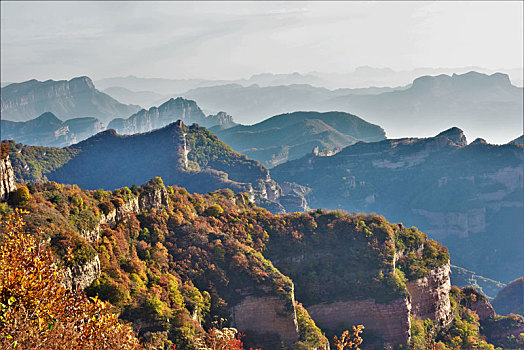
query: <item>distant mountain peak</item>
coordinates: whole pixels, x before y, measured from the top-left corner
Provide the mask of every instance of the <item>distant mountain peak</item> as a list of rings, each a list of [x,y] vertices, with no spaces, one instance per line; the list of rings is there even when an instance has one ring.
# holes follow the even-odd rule
[[[511,86],[511,82],[509,76],[504,73],[495,73],[490,75],[473,71],[462,74],[458,74],[454,73],[450,76],[445,74],[441,74],[436,76],[430,76],[428,75],[417,78],[413,81],[412,88],[416,89],[421,88],[434,87],[438,87],[442,84],[457,84],[460,86],[465,83],[470,84],[492,86],[492,85]]]
[[[36,120],[43,122],[53,123],[57,123],[61,124],[63,122],[51,112],[45,112],[33,120],[37,121]]]
[[[511,144],[524,145],[524,135],[521,135],[521,136],[509,142],[508,144]]]
[[[81,77],[77,77],[70,79],[69,83],[72,89],[85,89],[94,90],[95,88],[93,81],[88,77],[86,76],[79,76]]]
[[[487,144],[487,141],[485,139],[481,138],[477,138],[469,145],[485,144]]]
[[[465,146],[467,145],[467,141],[463,131],[459,128],[457,127],[453,127],[451,128],[446,130],[436,135],[436,138],[440,137],[444,137],[448,139],[455,144],[459,146]]]
[[[105,122],[110,118],[127,116],[137,111],[140,106],[127,105],[123,104],[104,93],[97,90],[89,76],[80,76],[67,80],[54,80],[38,81],[34,79],[24,82],[11,84],[2,88],[1,105],[2,118],[18,121],[25,121],[30,120],[45,112],[51,112],[61,119],[68,119],[89,116],[95,117]]]

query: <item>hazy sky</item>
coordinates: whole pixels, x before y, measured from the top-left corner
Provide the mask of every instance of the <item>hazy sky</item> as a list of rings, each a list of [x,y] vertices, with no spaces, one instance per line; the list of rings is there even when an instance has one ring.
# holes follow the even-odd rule
[[[523,67],[523,2],[338,2],[47,2],[1,2],[1,81],[64,79],[85,74],[97,80],[105,77],[134,75],[146,77],[232,79],[263,72],[283,73],[299,71],[348,72],[361,65],[394,68],[480,66],[493,69]]]

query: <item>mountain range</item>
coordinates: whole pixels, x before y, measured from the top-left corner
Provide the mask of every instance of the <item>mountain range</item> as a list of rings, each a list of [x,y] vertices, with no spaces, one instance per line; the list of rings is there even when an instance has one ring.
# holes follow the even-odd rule
[[[238,84],[245,87],[256,84],[262,87],[302,84],[331,89],[349,88],[356,89],[375,87],[387,87],[404,86],[409,84],[418,77],[427,75],[454,74],[461,74],[471,71],[475,71],[486,74],[492,74],[496,72],[504,72],[510,76],[514,85],[522,86],[522,68],[493,70],[475,66],[448,68],[437,68],[423,67],[410,70],[394,70],[390,68],[382,68],[366,66],[361,66],[348,73],[335,72],[331,73],[321,72],[311,72],[303,74],[298,72],[277,74],[273,73],[266,73],[256,74],[246,79],[213,80],[209,79],[178,79],[156,78],[145,78],[133,76],[105,78],[95,81],[96,85],[102,89],[121,87],[134,91],[148,91],[164,95],[179,94],[194,88],[231,84]]]
[[[183,185],[191,192],[204,193],[228,187],[236,193],[245,192],[259,205],[277,212],[284,212],[286,207],[293,211],[306,209],[308,204],[302,204],[303,198],[290,190],[286,193],[270,178],[268,169],[258,162],[232,150],[228,145],[218,140],[216,136],[204,128],[197,125],[187,126],[179,121],[150,132],[131,135],[120,135],[112,129],[101,132],[79,143],[63,148],[25,146],[11,142],[13,167],[16,178],[23,182],[55,181],[61,183],[76,184],[84,188],[93,190],[102,188],[107,190],[144,183],[154,176],[161,176],[167,184]]]
[[[60,147],[65,147],[84,140],[97,133],[106,129],[103,123],[94,117],[76,118],[69,119],[64,122],[50,112],[46,112],[36,118],[23,122],[15,122],[3,119],[1,121],[1,139],[9,139],[29,145]],[[110,121],[107,129],[113,129],[122,134],[131,134],[150,131],[167,125],[178,120],[184,120],[187,124],[198,123],[207,127],[218,126],[223,129],[236,125],[232,116],[224,112],[220,112],[214,115],[205,116],[201,110],[194,101],[178,98],[169,100],[158,107],[153,107],[148,110],[142,110],[126,118],[116,118]]]
[[[122,134],[131,134],[147,132],[152,130],[157,129],[179,120],[189,125],[195,123],[208,127],[216,125],[220,125],[224,127],[228,127],[233,125],[233,118],[224,112],[220,112],[215,115],[206,116],[198,106],[195,101],[179,98],[169,100],[158,107],[152,107],[148,110],[143,109],[136,113],[125,119],[121,118],[114,119],[108,124],[108,129],[113,129]]]
[[[325,105],[340,110],[349,110],[371,122],[377,123],[384,127],[388,134],[405,136],[414,135],[428,135],[432,133],[458,123],[462,129],[467,130],[468,134],[498,140],[505,140],[508,135],[520,135],[523,125],[523,104],[524,90],[511,84],[507,75],[499,73],[488,75],[475,72],[470,72],[462,75],[452,75],[426,76],[415,79],[410,87],[401,91],[396,91],[370,96],[352,96],[336,97],[330,101],[326,101]]]
[[[402,221],[409,226],[416,225],[447,245],[452,255],[452,263],[473,271],[486,277],[506,283],[520,276],[524,265],[523,250],[524,246],[522,212],[524,206],[523,173],[524,150],[521,146],[510,144],[500,146],[488,144],[480,138],[468,145],[463,132],[456,127],[429,138],[415,138],[393,139],[370,143],[359,142],[332,155],[310,154],[300,159],[290,161],[277,166],[271,170],[272,177],[279,182],[293,182],[310,189],[306,196],[309,206],[348,210],[352,212],[377,212],[393,220]]]
[[[103,90],[103,92],[111,96],[117,100],[127,104],[137,104],[143,107],[148,109],[153,106],[158,105],[166,101],[170,98],[170,95],[165,95],[156,93],[152,91],[133,91],[123,87],[115,86],[117,87],[110,87]]]
[[[368,123],[356,116],[341,112],[329,112],[325,113],[311,112],[296,112],[274,116],[252,126],[240,125],[224,129],[218,126],[209,129],[235,150],[263,163],[267,168],[301,157],[315,149],[321,152],[345,147],[359,141],[373,142],[385,139],[385,132],[381,127]]]
[[[234,116],[237,121],[243,124],[257,123],[266,116],[303,110],[328,111],[342,111],[355,114],[368,121],[382,126],[390,137],[399,137],[416,135],[427,136],[457,123],[470,134],[486,138],[491,137],[499,143],[507,139],[509,135],[518,135],[522,129],[523,101],[523,89],[512,85],[507,75],[498,73],[492,75],[471,72],[460,75],[452,75],[426,76],[415,79],[411,85],[394,91],[376,92],[365,94],[356,94],[345,89],[331,90],[303,85],[296,85],[271,87],[228,85],[200,88],[185,92],[182,96],[198,101],[200,106],[206,111],[225,110]]]
[[[221,85],[194,89],[181,94],[186,99],[198,102],[198,106],[165,95],[154,103],[157,107],[138,111],[136,105],[132,112],[123,115],[116,112],[107,113],[110,105],[124,106],[93,87],[88,77],[73,78],[71,82],[81,82],[85,89],[70,89],[70,82],[48,82],[42,83],[34,81],[9,85],[2,89],[2,119],[16,121],[29,120],[49,111],[62,120],[85,116],[96,117],[106,125],[113,119],[117,119],[109,127],[125,133],[144,132],[180,119],[193,121],[207,127],[218,124],[232,126],[232,119],[221,121],[224,113],[234,117],[235,121],[244,124],[258,123],[269,116],[298,111],[342,111],[356,115],[372,123],[382,126],[390,138],[416,135],[428,136],[457,123],[469,135],[478,135],[496,143],[506,143],[509,134],[516,138],[522,127],[523,99],[523,89],[512,85],[507,75],[497,73],[489,76],[481,73],[471,72],[461,75],[426,76],[415,79],[412,84],[401,88],[340,89],[334,90],[306,85],[271,86],[263,87],[257,85],[243,86],[239,84]],[[66,92],[51,93],[52,98],[46,97],[45,103],[23,103],[19,101],[34,100],[36,96],[48,96],[49,85],[67,85]],[[152,97],[148,104],[161,95],[147,92],[147,96]],[[71,107],[76,101],[85,101],[83,106]],[[111,118],[96,116],[100,114],[112,114]],[[206,119],[203,114],[221,116]],[[69,109],[65,116],[61,115],[64,108]],[[135,101],[142,101],[141,92]],[[133,91],[126,101],[131,102]],[[174,107],[184,103],[186,107]],[[16,86],[29,88],[19,90]],[[38,114],[35,105],[41,110]],[[196,109],[191,112],[185,108]],[[86,95],[95,97],[86,99]]]
[[[232,327],[241,332],[245,346],[265,349],[290,348],[300,350],[328,347],[328,339],[356,324],[362,333],[364,348],[405,347],[424,348],[427,344],[444,349],[475,348],[493,349],[492,344],[508,349],[521,348],[524,342],[519,338],[524,322],[522,315],[497,316],[486,297],[471,287],[460,289],[450,285],[449,253],[446,248],[415,228],[389,222],[379,215],[320,210],[276,216],[254,205],[245,195],[222,190],[205,194],[191,194],[184,188],[165,185],[161,178],[156,177],[141,186],[125,187],[111,191],[82,189],[77,186],[51,182],[27,184],[8,192],[8,203],[0,203],[2,211],[10,213],[23,207],[26,214],[22,219],[15,214],[1,220],[17,220],[18,224],[1,225],[13,230],[0,241],[2,249],[11,248],[1,261],[12,274],[10,281],[17,287],[22,280],[25,288],[34,292],[10,299],[8,316],[18,311],[17,305],[25,303],[24,314],[35,306],[27,301],[43,299],[38,292],[53,282],[51,291],[66,288],[74,292],[82,290],[93,300],[107,301],[121,320],[132,323],[137,336],[145,343],[160,348],[176,346],[187,350],[202,349],[198,340],[208,334],[228,332],[221,327]],[[0,184],[14,183],[9,158],[18,154],[17,150],[6,151],[3,143],[0,158]],[[39,264],[44,253],[48,257],[46,266],[54,266],[53,262],[63,260],[56,269],[32,269],[31,278],[26,277],[27,266]],[[14,243],[30,241],[36,231],[47,245],[33,244],[38,249],[22,249],[28,246]],[[18,337],[16,330],[9,332],[26,345],[28,334]],[[70,308],[67,318],[76,316],[77,308]],[[48,271],[60,277],[53,280],[44,273]],[[50,326],[38,333],[53,334]]]
[[[33,119],[46,112],[51,112],[60,119],[66,119],[84,117],[94,117],[105,123],[114,118],[128,116],[139,110],[139,106],[122,104],[108,95],[97,90],[89,77],[76,77],[68,81],[64,80],[58,81],[49,80],[42,82],[34,79],[26,82],[9,84],[1,89],[1,110],[2,120],[23,121]]]
[[[64,147],[76,143],[89,137],[105,129],[104,125],[97,119],[90,117],[69,119],[64,122],[58,118],[51,112],[47,112],[34,119],[24,122],[14,122],[2,119],[1,122],[1,135],[3,139],[11,139],[27,145],[41,145],[59,147]]]

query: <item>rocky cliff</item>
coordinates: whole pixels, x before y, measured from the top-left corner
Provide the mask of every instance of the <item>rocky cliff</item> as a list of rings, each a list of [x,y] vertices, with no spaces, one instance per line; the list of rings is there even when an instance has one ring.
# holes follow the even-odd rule
[[[443,266],[433,270],[426,276],[415,280],[406,282],[406,286],[410,295],[411,311],[412,316],[423,320],[430,319],[441,326],[447,326],[452,320],[452,313],[449,294],[451,288],[450,277],[450,265],[447,264]]]
[[[258,341],[259,346],[266,348],[279,339],[289,347],[299,340],[298,326],[294,307],[291,307],[286,301],[279,297],[267,296],[247,296],[239,303],[230,309],[232,321],[232,326],[244,332],[251,333],[255,333],[254,336]]]
[[[7,200],[10,192],[14,191],[16,189],[15,180],[13,169],[8,155],[6,153],[4,156],[0,155],[0,201]]]
[[[77,265],[73,267],[69,267],[65,270],[64,279],[64,284],[67,288],[75,290],[82,290],[89,286],[94,280],[100,276],[101,269],[100,264],[100,260],[97,254],[93,259],[83,264]]]
[[[441,327],[447,326],[452,320],[451,306],[449,297],[450,287],[450,266],[447,264],[433,270],[426,276],[406,283],[409,297],[396,299],[387,303],[379,303],[373,299],[351,300],[317,304],[308,306],[307,309],[311,316],[320,327],[325,330],[338,331],[356,324],[361,324],[381,337],[389,344],[409,344],[411,333],[410,317],[424,320],[429,318]]]
[[[208,115],[202,125],[208,127],[217,126],[223,129],[226,129],[234,126],[238,124],[234,122],[233,117],[225,112],[221,111],[222,112],[219,112],[215,115]]]
[[[81,236],[89,242],[94,242],[100,238],[100,233],[101,229],[104,224],[113,227],[119,222],[123,221],[127,214],[136,214],[145,210],[149,210],[153,208],[157,209],[168,205],[168,196],[165,187],[161,186],[153,186],[151,185],[149,189],[138,196],[133,196],[130,198],[120,206],[111,210],[107,214],[101,213],[98,221],[94,228],[84,230],[80,232]]]
[[[345,301],[314,305],[307,307],[308,312],[315,322],[324,330],[340,331],[351,328],[351,326],[360,324],[365,325],[365,328],[374,332],[382,337],[386,342],[394,345],[401,344],[407,345],[410,340],[410,318],[411,304],[407,298],[400,298],[385,304],[377,303],[374,299]]]
[[[98,240],[103,226],[116,227],[114,226],[125,219],[128,214],[137,214],[145,210],[157,209],[168,205],[168,196],[166,188],[156,183],[153,180],[144,186],[145,190],[139,196],[132,196],[120,206],[111,210],[107,214],[101,213],[98,221],[93,228],[79,231],[80,235],[88,242],[92,243]],[[74,289],[84,289],[100,276],[101,270],[100,261],[97,254],[95,257],[85,263],[73,266],[67,268],[64,278],[64,283],[66,287]]]

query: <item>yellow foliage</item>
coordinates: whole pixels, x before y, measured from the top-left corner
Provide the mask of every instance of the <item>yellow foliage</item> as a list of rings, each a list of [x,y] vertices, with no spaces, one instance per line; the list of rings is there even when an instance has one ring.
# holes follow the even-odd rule
[[[95,298],[90,300],[81,292],[74,292],[67,289],[62,285],[63,273],[55,261],[50,250],[39,241],[38,237],[24,232],[22,214],[28,213],[18,210],[12,214],[2,218],[0,225],[0,348],[31,349],[35,348],[56,349],[139,349],[140,345],[130,326],[119,323],[116,315],[110,312],[109,305]]]
[[[359,334],[363,332],[364,326],[362,325],[353,326],[353,333],[351,334],[347,330],[343,332],[340,338],[334,337],[333,341],[336,349],[339,350],[353,349],[354,348],[358,350],[358,346],[362,343],[362,339]]]

